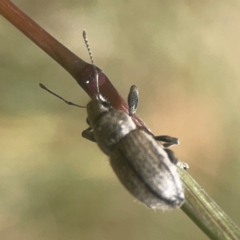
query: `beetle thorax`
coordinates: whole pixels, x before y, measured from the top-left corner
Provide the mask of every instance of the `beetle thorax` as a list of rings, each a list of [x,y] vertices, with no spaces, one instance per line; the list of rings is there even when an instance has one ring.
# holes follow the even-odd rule
[[[126,113],[113,109],[108,103],[101,101],[96,97],[92,100],[91,100],[87,106],[88,115],[88,119],[93,130],[95,139],[99,146],[102,151],[108,155],[111,149],[123,138],[132,131],[137,128],[135,124],[131,118]]]

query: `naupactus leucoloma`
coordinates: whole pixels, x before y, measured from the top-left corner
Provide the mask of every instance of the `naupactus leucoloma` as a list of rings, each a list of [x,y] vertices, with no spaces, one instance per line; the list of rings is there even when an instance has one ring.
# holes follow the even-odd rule
[[[97,89],[97,93],[87,105],[87,120],[89,127],[82,132],[82,136],[87,139],[97,143],[100,149],[109,157],[111,165],[118,178],[125,188],[137,199],[148,207],[158,209],[170,209],[180,207],[185,200],[183,185],[178,172],[177,165],[178,161],[171,150],[167,147],[178,143],[178,139],[170,136],[155,136],[143,128],[136,126],[131,117],[136,111],[138,100],[138,91],[135,85],[132,86],[128,97],[129,114],[114,109],[107,100],[106,101],[99,91],[97,70],[94,64],[92,56],[85,31],[83,31],[83,37],[87,47],[95,73],[95,77]],[[59,96],[47,89],[44,85],[40,84],[41,87],[58,97]],[[62,100],[71,105],[76,105],[67,101],[60,97]]]

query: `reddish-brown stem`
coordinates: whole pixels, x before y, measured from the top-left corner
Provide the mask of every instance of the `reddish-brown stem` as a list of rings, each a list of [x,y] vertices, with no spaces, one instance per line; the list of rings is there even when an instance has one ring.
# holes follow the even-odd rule
[[[66,70],[70,73],[77,82],[91,98],[96,94],[96,86],[94,78],[94,70],[91,64],[87,63],[81,59],[64,46],[49,34],[42,28],[31,19],[9,0],[0,0],[0,14],[4,17],[23,33],[43,50],[57,62]],[[128,113],[128,106],[126,102],[122,96],[118,92],[104,73],[98,68],[99,74],[99,88],[102,95],[107,99],[115,109],[119,109]],[[134,115],[133,118],[135,122],[138,126],[147,127],[141,119],[136,115]]]

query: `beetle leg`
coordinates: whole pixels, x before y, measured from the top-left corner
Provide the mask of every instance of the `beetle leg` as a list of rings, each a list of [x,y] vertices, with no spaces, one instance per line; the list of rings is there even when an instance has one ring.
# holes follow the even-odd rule
[[[189,169],[189,165],[187,163],[178,161],[177,166],[187,171]]]
[[[138,91],[137,86],[133,85],[132,85],[130,89],[130,91],[128,97],[128,102],[129,112],[129,116],[132,116],[136,111],[138,103]]]
[[[169,149],[164,149],[166,152],[170,160],[173,164],[177,165],[178,161],[178,160],[175,156],[173,151]]]
[[[93,142],[96,142],[93,132],[92,128],[90,127],[87,128],[87,129],[82,132],[82,137],[83,137]]]
[[[169,147],[173,145],[178,145],[179,143],[179,139],[177,138],[166,135],[162,135],[158,136],[154,136],[154,139],[157,141],[164,142],[163,145],[165,148]]]

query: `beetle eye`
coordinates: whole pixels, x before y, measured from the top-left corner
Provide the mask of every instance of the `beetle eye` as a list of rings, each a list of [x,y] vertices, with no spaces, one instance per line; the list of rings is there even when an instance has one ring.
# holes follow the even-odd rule
[[[98,99],[104,107],[109,108],[111,107],[110,103],[106,101],[106,100],[100,93],[97,97]]]
[[[102,101],[102,104],[103,106],[108,108],[109,106],[110,108],[110,104],[108,102],[104,101]]]

